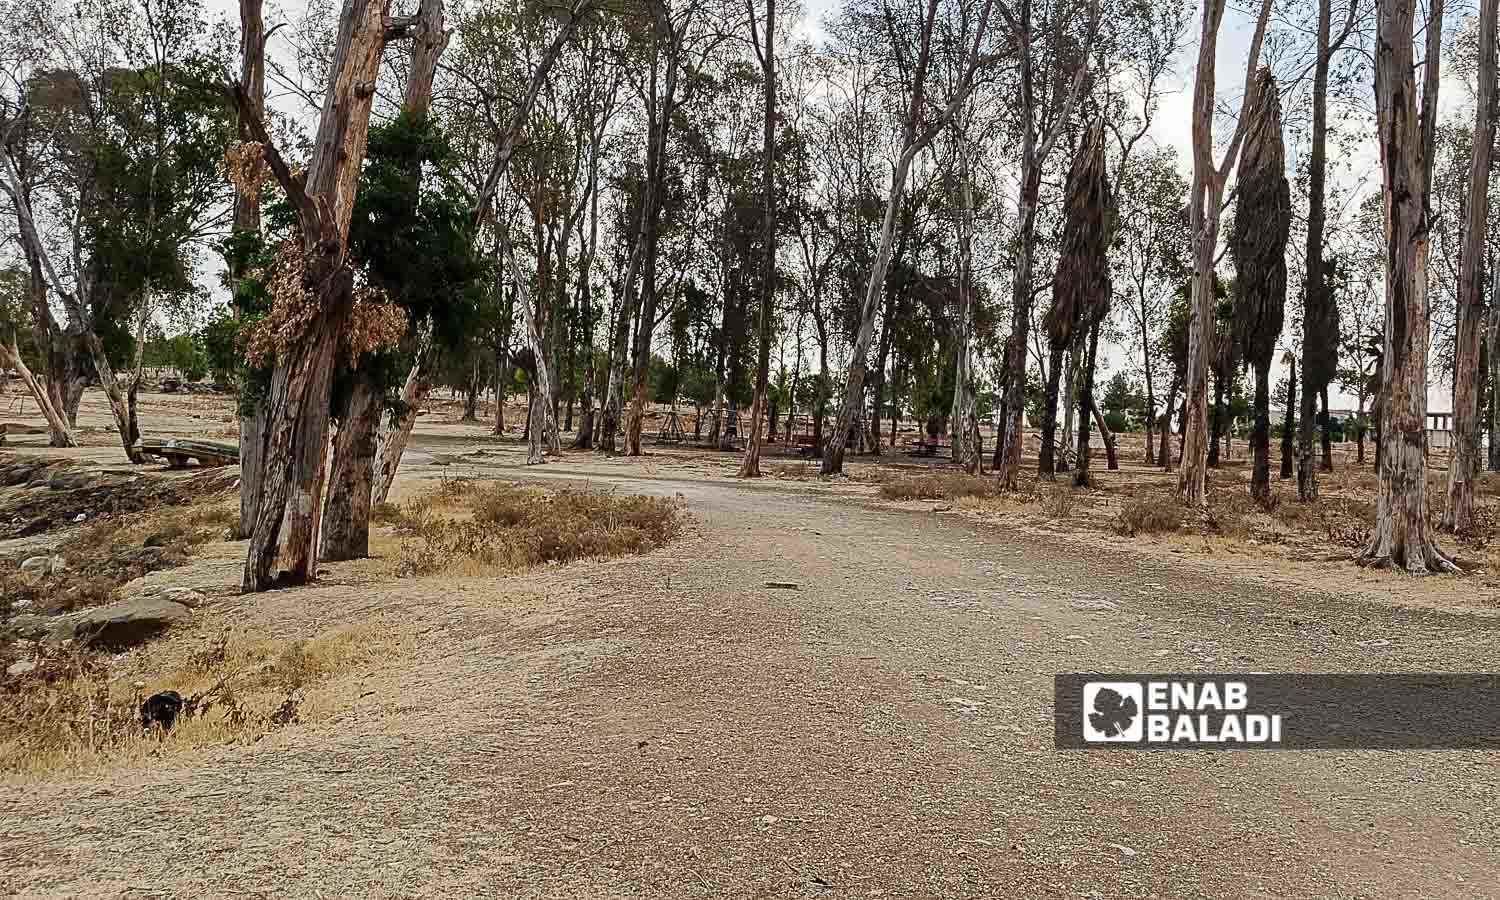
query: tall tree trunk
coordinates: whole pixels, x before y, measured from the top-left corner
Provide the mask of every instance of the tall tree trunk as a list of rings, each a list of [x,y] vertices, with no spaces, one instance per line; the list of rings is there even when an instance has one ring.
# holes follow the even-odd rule
[[[1297,393],[1297,370],[1295,358],[1289,354],[1286,359],[1288,363],[1288,385],[1281,448],[1281,461],[1280,478],[1287,479],[1293,476],[1294,436],[1297,432],[1295,412]],[[1316,480],[1312,479],[1312,486],[1316,489]]]
[[[253,135],[264,144],[273,171],[300,218],[307,283],[318,285],[312,319],[278,351],[267,400],[266,434],[261,477],[262,498],[247,557],[241,588],[248,592],[311,580],[314,570],[322,500],[331,379],[352,304],[353,275],[345,259],[354,195],[366,148],[369,116],[386,36],[388,0],[346,0],[330,68],[330,82],[305,178],[293,175],[276,150],[263,122],[249,105],[245,84],[236,90],[241,115],[250,118]]]
[[[1050,350],[1045,401],[1042,412],[1041,431],[1041,445],[1039,451],[1039,476],[1045,479],[1052,480],[1057,470],[1055,464],[1055,451],[1060,385],[1067,346],[1063,341],[1052,344]],[[1061,401],[1066,404],[1071,402],[1071,398]]]
[[[432,387],[431,377],[426,371],[425,347],[418,354],[404,381],[398,406],[399,414],[389,426],[378,429],[375,469],[373,477],[372,503],[377,504],[386,501],[419,413]]]
[[[1172,412],[1180,382],[1180,373],[1175,373],[1164,402],[1160,419],[1157,465],[1165,471],[1170,471],[1172,466],[1171,431]]]
[[[1488,316],[1486,335],[1486,357],[1488,380],[1488,470],[1500,472],[1500,314],[1492,310]],[[1491,305],[1500,304],[1500,267],[1492,274]]]
[[[751,413],[751,429],[739,473],[739,477],[757,477],[761,475],[759,464],[763,434],[763,420],[768,400],[769,364],[777,247],[775,188],[775,120],[776,98],[775,47],[775,0],[766,0],[765,42],[756,41],[763,68],[764,94],[763,159],[763,249],[758,326],[758,355],[756,381]],[[754,0],[749,0],[751,12],[750,29],[755,38]],[[774,408],[773,404],[771,436],[774,441]]]
[[[863,395],[869,345],[873,337],[874,320],[891,258],[896,219],[913,158],[938,134],[961,106],[973,84],[974,75],[980,64],[979,56],[993,0],[985,0],[977,22],[975,39],[960,77],[955,96],[934,121],[928,121],[924,114],[926,78],[929,67],[932,35],[938,8],[938,0],[928,0],[921,27],[918,57],[911,78],[912,89],[904,123],[903,148],[894,168],[876,255],[867,284],[849,367],[846,376],[845,394],[834,431],[829,440],[820,471],[824,475],[841,473],[850,426],[856,422]]]
[[[505,422],[504,409],[510,383],[509,362],[508,354],[502,349],[497,349],[495,353],[495,376],[493,389],[496,403],[493,434],[502,437],[505,433]]]
[[[911,148],[898,159],[887,204],[875,261],[867,284],[860,325],[857,331],[846,377],[845,394],[824,454],[820,472],[826,475],[842,472],[844,454],[851,426],[858,421],[859,408],[862,404],[867,362],[874,329],[875,312],[879,304],[893,248],[895,222],[915,148]]]
[[[1106,448],[1106,455],[1107,469],[1113,471],[1118,470],[1119,466],[1115,436],[1109,428],[1100,411],[1096,401],[1091,407],[1092,419],[1095,426],[1099,429]],[[1147,434],[1152,432],[1148,427]]]
[[[388,492],[415,419],[415,408],[423,398],[403,396],[414,401],[409,415],[403,415],[396,426],[406,429],[398,440],[379,440],[385,391],[355,359],[354,379],[333,444],[328,497],[325,505],[320,554],[325,561],[368,557],[369,520],[377,478],[381,484],[381,501]],[[404,28],[411,39],[408,76],[402,110],[412,122],[424,122],[430,110],[432,87],[439,58],[450,40],[444,19],[444,0],[421,0],[417,13]],[[471,420],[482,387],[479,362],[475,359],[469,380],[466,419]],[[421,169],[413,164],[406,175],[414,206],[421,186]],[[377,473],[377,453],[382,445],[395,456],[380,460]],[[420,343],[414,370],[422,364],[426,339]]]
[[[869,452],[875,455],[881,454],[881,424],[882,410],[886,405],[887,369],[897,318],[896,291],[889,291],[887,297],[886,311],[882,319],[882,327],[880,340],[877,346],[876,361],[869,386],[872,400],[870,409],[871,415],[868,431],[869,439]],[[895,420],[898,416],[893,390],[890,402],[893,434],[896,428]],[[902,258],[899,252],[895,259]]]
[[[964,444],[978,423],[971,421],[974,403],[970,372],[972,331],[972,268],[973,190],[967,148],[963,146],[964,135],[961,128],[958,138],[959,173],[962,204],[957,223],[958,263],[958,321],[955,328],[956,342],[954,377],[954,395],[950,416],[950,435],[954,461],[964,463],[974,452]],[[973,464],[977,468],[977,455]]]
[[[249,539],[257,518],[262,488],[261,484],[265,434],[265,405],[259,402],[251,403],[241,401],[239,414],[240,510],[235,537]],[[240,0],[241,36],[241,81],[250,107],[256,116],[264,117],[264,63],[265,31],[263,17],[263,0]],[[236,187],[233,215],[233,231],[240,234],[259,235],[261,222],[260,197],[256,184]],[[249,139],[249,128],[242,122],[239,129],[242,139]],[[245,276],[242,265],[230,275],[237,281]]]
[[[1189,210],[1194,262],[1187,367],[1184,380],[1186,398],[1182,458],[1178,486],[1179,497],[1192,506],[1207,505],[1208,433],[1207,374],[1213,349],[1216,296],[1215,266],[1224,188],[1248,122],[1247,110],[1254,93],[1253,82],[1258,69],[1265,30],[1270,14],[1271,0],[1262,0],[1247,58],[1247,69],[1238,125],[1221,164],[1214,166],[1212,129],[1215,107],[1217,41],[1227,0],[1204,0],[1192,110],[1193,178]]]
[[[546,450],[556,448],[557,425],[551,400],[552,374],[549,370],[546,351],[533,308],[533,302],[540,303],[540,294],[534,302],[516,259],[513,248],[508,238],[502,234],[501,247],[505,263],[510,272],[534,361],[536,390],[531,401],[531,413],[528,417],[528,465],[543,463]]]
[[[363,558],[369,555],[369,523],[372,495],[377,426],[379,422],[382,396],[380,389],[366,378],[360,376],[351,388],[340,426],[334,439],[329,495],[325,509],[320,558],[329,561]]]
[[[1400,568],[1414,574],[1458,571],[1457,566],[1436,547],[1427,517],[1425,428],[1428,349],[1428,280],[1427,169],[1431,145],[1424,141],[1425,122],[1418,120],[1413,54],[1414,0],[1378,0],[1377,51],[1375,65],[1377,116],[1384,182],[1387,245],[1385,334],[1383,342],[1381,392],[1382,423],[1380,473],[1375,526],[1360,559],[1362,565]],[[1436,115],[1437,84],[1431,83],[1423,98],[1423,118]],[[1427,28],[1441,30],[1441,18]]]
[[[1250,439],[1252,455],[1252,472],[1250,486],[1251,496],[1263,505],[1268,504],[1271,496],[1270,479],[1270,405],[1269,360],[1254,365],[1256,381],[1254,400],[1254,424]]]
[[[1100,323],[1096,322],[1088,331],[1087,348],[1082,359],[1082,369],[1079,388],[1077,429],[1077,458],[1073,480],[1074,487],[1091,487],[1090,462],[1090,413],[1094,405],[1095,367]]]
[[[1219,467],[1221,443],[1224,431],[1224,398],[1228,387],[1223,365],[1215,367],[1214,388],[1214,397],[1210,422],[1210,446],[1207,459],[1208,467],[1215,468]]]
[[[1480,473],[1480,365],[1481,329],[1485,313],[1483,264],[1489,209],[1489,178],[1497,117],[1500,117],[1500,102],[1496,88],[1497,0],[1482,0],[1480,8],[1476,113],[1471,152],[1468,197],[1457,310],[1455,361],[1453,446],[1450,457],[1446,504],[1441,525],[1458,533],[1473,529],[1474,484]]]
[[[1333,472],[1331,447],[1332,422],[1329,410],[1327,386],[1320,390],[1320,430],[1321,456],[1320,469],[1324,472]]]
[[[1075,424],[1075,414],[1081,363],[1081,351],[1086,347],[1086,338],[1082,338],[1075,344],[1071,345],[1065,359],[1063,398],[1060,405],[1063,412],[1063,440],[1066,445],[1076,444]]]
[[[129,403],[108,360],[102,343],[93,330],[89,329],[84,334],[99,379],[112,413],[125,455],[131,463],[139,464],[145,461],[135,445]]]
[[[1298,433],[1298,494],[1301,501],[1312,502],[1318,498],[1317,474],[1312,457],[1315,400],[1336,374],[1339,320],[1327,264],[1323,257],[1326,205],[1327,92],[1333,47],[1330,34],[1332,0],[1319,0],[1313,87],[1311,99],[1313,115],[1309,164],[1309,201],[1305,253],[1302,386],[1300,427]],[[1355,4],[1350,4],[1351,23]]]
[[[1018,248],[1012,280],[1012,313],[1011,332],[1004,349],[1004,363],[1007,379],[1002,401],[1002,435],[998,435],[994,463],[996,477],[1004,490],[1017,490],[1024,436],[1024,415],[1027,374],[1026,357],[1031,315],[1035,225],[1041,177],[1041,163],[1036,160],[1034,129],[1028,120],[1023,135],[1022,180],[1017,219]],[[1025,76],[1029,80],[1029,65]]]

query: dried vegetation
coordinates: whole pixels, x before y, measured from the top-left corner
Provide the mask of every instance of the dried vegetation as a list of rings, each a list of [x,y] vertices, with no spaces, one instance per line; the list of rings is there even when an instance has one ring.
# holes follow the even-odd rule
[[[521,571],[545,564],[644,553],[667,544],[679,535],[685,525],[678,500],[572,488],[553,491],[516,484],[449,479],[435,492],[397,507],[386,504],[375,511],[378,521],[391,523],[401,541],[396,573],[402,576],[429,575],[447,571],[477,574]]]
[[[342,674],[366,668],[396,648],[389,630],[368,625],[331,631],[307,641],[267,641],[226,632],[206,642],[174,664],[158,663],[147,650],[119,659],[75,647],[38,647],[34,668],[24,674],[0,676],[0,776],[40,777],[157,757],[190,748],[254,742],[280,726],[327,717],[339,704],[331,682]],[[174,691],[183,699],[183,711],[169,731],[156,724],[142,726],[142,700],[162,691]]]

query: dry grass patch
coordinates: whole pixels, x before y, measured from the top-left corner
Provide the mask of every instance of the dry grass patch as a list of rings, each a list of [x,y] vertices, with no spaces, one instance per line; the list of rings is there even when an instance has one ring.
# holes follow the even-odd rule
[[[339,705],[339,697],[327,684],[337,675],[368,667],[378,658],[386,658],[398,642],[388,630],[371,625],[330,631],[306,641],[267,641],[226,633],[204,644],[176,665],[156,667],[147,653],[135,657],[134,676],[118,669],[109,655],[75,648],[36,648],[35,668],[20,676],[0,676],[0,776],[38,777],[87,770],[205,746],[249,743],[282,726],[328,717]],[[175,691],[183,701],[183,710],[170,730],[143,726],[141,703],[161,691]]]
[[[1064,520],[1068,518],[1073,510],[1075,494],[1074,488],[1065,481],[1052,485],[1045,493],[1042,500],[1042,511],[1049,519],[1058,520]]]
[[[1185,520],[1184,510],[1174,497],[1153,494],[1133,498],[1127,501],[1112,523],[1114,531],[1123,536],[1148,535],[1174,533],[1180,530]]]
[[[504,571],[520,571],[546,564],[644,553],[662,546],[678,537],[684,526],[680,501],[586,489],[549,490],[510,483],[445,482],[439,491],[403,505],[395,530],[403,537],[396,572],[402,576],[425,575],[456,569],[482,574]]]
[[[883,498],[891,500],[935,500],[940,499],[955,500],[967,498],[987,498],[996,496],[1000,493],[997,481],[993,477],[956,472],[936,472],[927,474],[903,476],[880,482],[879,492]]]

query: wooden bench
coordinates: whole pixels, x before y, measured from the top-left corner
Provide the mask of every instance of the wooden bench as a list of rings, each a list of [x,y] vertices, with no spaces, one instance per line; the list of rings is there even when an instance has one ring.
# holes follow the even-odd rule
[[[912,449],[908,451],[908,455],[931,457],[943,452],[951,450],[951,445],[936,439],[930,441],[919,439],[912,443]]]
[[[182,439],[144,439],[136,447],[141,454],[165,459],[170,468],[178,469],[187,467],[189,460],[196,461],[200,467],[213,467],[237,464],[239,460],[239,448],[235,445],[213,442]]]
[[[29,435],[48,434],[47,428],[43,426],[35,426],[22,423],[10,422],[0,422],[0,446],[6,445],[8,435]]]

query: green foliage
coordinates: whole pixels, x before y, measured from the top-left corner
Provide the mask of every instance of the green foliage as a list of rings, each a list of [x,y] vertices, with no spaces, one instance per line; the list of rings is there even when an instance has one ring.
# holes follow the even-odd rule
[[[202,350],[205,362],[215,381],[225,383],[232,382],[244,359],[238,348],[239,322],[230,315],[225,313],[212,317],[199,334],[198,343]]]
[[[438,123],[432,116],[417,122],[404,114],[389,123],[371,129],[368,154],[350,227],[350,254],[363,265],[373,283],[386,289],[393,301],[404,308],[412,322],[430,321],[434,340],[440,348],[458,347],[471,337],[476,311],[493,279],[491,268],[475,247],[472,200],[456,178],[457,157]]]
[[[404,309],[413,328],[429,325],[435,351],[470,376],[480,348],[474,340],[482,308],[491,297],[495,274],[475,246],[472,200],[456,178],[458,159],[435,117],[416,120],[404,113],[391,122],[371,129],[368,151],[350,227],[350,253],[374,285],[383,288],[392,301]],[[364,354],[358,365],[358,377],[367,378],[388,391],[398,385],[412,362],[407,355],[390,350]],[[348,389],[347,378],[341,378],[335,393]],[[481,376],[488,382],[488,368]]]
[[[154,368],[173,367],[188,381],[200,381],[209,373],[209,359],[199,336],[187,334],[178,334],[170,337],[155,335],[148,340],[143,352],[143,365]]]
[[[1145,422],[1149,413],[1141,386],[1127,377],[1124,372],[1116,372],[1107,383],[1100,402],[1106,423],[1112,431],[1121,431],[1132,430]]]

